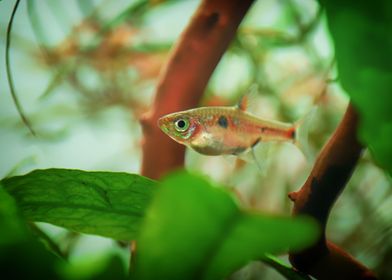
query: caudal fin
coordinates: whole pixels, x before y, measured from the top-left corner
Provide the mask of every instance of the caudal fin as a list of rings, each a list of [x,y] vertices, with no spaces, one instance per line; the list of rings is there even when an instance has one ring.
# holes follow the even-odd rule
[[[308,113],[294,124],[295,130],[295,135],[294,142],[297,147],[301,150],[305,157],[308,161],[312,162],[314,157],[313,153],[311,152],[308,140],[309,129],[311,124],[311,122],[316,112],[317,108],[318,107],[315,107]]]

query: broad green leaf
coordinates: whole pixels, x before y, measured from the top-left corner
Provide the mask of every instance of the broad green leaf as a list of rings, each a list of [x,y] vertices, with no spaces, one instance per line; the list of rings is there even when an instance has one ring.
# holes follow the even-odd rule
[[[134,239],[139,228],[139,224],[144,217],[146,207],[149,203],[155,183],[147,178],[132,174],[108,172],[89,172],[77,170],[57,169],[35,170],[27,175],[11,177],[0,182],[16,201],[23,214],[28,220],[38,222],[45,222],[64,227],[68,229],[84,233],[95,234],[122,240],[129,240]]]
[[[165,179],[158,190],[148,211],[138,239],[138,253],[136,259],[134,279],[222,279],[252,260],[258,260],[264,258],[266,253],[275,253],[287,251],[289,246],[292,250],[304,248],[314,242],[318,234],[318,229],[312,220],[305,218],[274,217],[240,210],[230,195],[220,188],[215,188],[202,178],[184,173],[176,173]]]
[[[392,137],[392,116],[391,112],[392,102],[392,0],[364,1],[348,0],[344,1],[332,0],[319,0],[325,7],[329,28],[334,42],[340,81],[343,88],[349,95],[360,114],[360,124],[359,135],[362,141],[368,145],[377,162],[392,175],[392,149],[390,144]]]

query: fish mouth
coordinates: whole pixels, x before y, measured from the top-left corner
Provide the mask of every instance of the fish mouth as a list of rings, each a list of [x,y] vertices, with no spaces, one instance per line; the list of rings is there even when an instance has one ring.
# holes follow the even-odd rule
[[[160,128],[163,124],[163,117],[160,117],[157,121],[158,128],[159,126]]]
[[[160,129],[165,133],[167,134],[169,131],[169,130],[167,126],[165,121],[165,117],[162,117],[158,119],[157,124]]]

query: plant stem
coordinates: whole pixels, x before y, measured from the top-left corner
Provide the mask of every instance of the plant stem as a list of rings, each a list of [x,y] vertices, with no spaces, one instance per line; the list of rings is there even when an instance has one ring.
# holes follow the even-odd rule
[[[349,104],[346,112],[340,124],[332,136],[323,148],[319,155],[308,179],[299,191],[289,194],[290,199],[294,202],[293,215],[300,215],[306,214],[316,219],[321,225],[322,233],[315,245],[301,252],[290,255],[290,261],[296,268],[319,279],[376,279],[373,273],[347,253],[332,243],[327,241],[325,231],[329,213],[338,196],[342,192],[354,169],[363,150],[363,146],[358,142],[357,135],[358,115],[352,104]]]
[[[5,52],[6,72],[9,86],[11,95],[19,115],[22,121],[26,126],[28,128],[32,135],[36,135],[35,131],[34,131],[30,122],[27,118],[23,111],[22,107],[17,96],[12,75],[11,67],[10,62],[10,53],[9,55],[11,40],[11,32],[13,24],[14,17],[20,2],[20,0],[17,0],[14,6],[9,22],[7,27],[6,38],[6,47]]]
[[[159,178],[168,171],[184,166],[184,159],[185,147],[178,144],[162,133],[157,125],[158,118],[168,113],[191,108],[197,106],[213,71],[232,40],[240,23],[253,2],[252,0],[235,0],[231,1],[221,0],[210,1],[203,0],[189,24],[172,50],[171,55],[161,73],[157,88],[153,105],[151,109],[141,120],[144,136],[143,145],[142,175],[155,179]]]

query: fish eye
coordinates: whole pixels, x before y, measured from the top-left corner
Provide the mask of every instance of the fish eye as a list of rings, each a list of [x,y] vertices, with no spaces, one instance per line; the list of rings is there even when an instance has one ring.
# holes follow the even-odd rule
[[[183,132],[187,130],[189,126],[189,121],[186,119],[179,119],[175,121],[175,129],[180,132]]]

